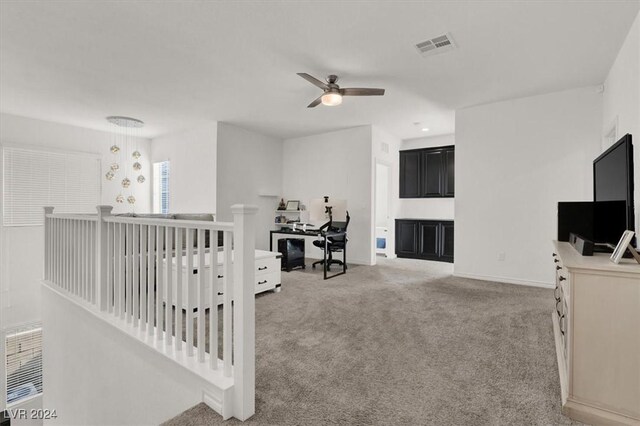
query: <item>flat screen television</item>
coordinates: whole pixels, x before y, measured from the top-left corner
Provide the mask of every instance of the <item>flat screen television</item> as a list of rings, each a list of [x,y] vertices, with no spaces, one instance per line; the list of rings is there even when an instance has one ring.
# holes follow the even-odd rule
[[[593,161],[594,202],[615,207],[624,204],[624,214],[613,214],[609,207],[594,217],[594,233],[597,237],[595,243],[604,243],[616,245],[625,230],[635,230],[634,197],[634,172],[632,139],[631,134],[627,134]]]

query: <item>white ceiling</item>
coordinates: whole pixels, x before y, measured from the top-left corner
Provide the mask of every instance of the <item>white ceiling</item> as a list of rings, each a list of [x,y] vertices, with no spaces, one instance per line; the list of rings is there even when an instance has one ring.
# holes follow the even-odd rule
[[[0,108],[2,112],[99,129],[107,129],[106,115],[130,115],[146,122],[144,135],[150,137],[187,128],[206,120],[226,121],[278,137],[291,137],[373,123],[402,138],[425,136],[420,127],[429,127],[431,135],[454,132],[454,109],[498,100],[602,83],[640,7],[640,1],[532,1],[524,2],[374,2],[265,2],[137,2],[133,1],[105,2],[2,2],[0,12]],[[386,87],[385,97],[346,98],[340,107],[305,108],[321,92],[295,74],[306,72],[321,78],[332,72],[340,75],[343,87]],[[460,48],[437,56],[421,58],[413,44],[449,32]]]

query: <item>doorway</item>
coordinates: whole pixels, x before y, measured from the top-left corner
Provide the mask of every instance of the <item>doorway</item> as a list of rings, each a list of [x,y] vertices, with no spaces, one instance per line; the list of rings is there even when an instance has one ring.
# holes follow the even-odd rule
[[[374,214],[375,220],[375,251],[377,256],[383,256],[388,257],[392,249],[390,246],[389,231],[390,225],[389,221],[390,217],[390,167],[386,164],[376,162],[375,183],[375,210]]]

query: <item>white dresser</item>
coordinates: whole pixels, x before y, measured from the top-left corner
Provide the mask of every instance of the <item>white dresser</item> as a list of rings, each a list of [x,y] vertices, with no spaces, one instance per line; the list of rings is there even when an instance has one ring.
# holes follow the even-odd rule
[[[281,286],[281,254],[278,252],[272,252],[260,250],[256,250],[255,263],[255,294],[271,290],[278,292]],[[182,262],[183,266],[182,271],[182,308],[186,310],[187,292],[191,289],[191,300],[195,300],[197,296],[198,274],[197,259],[194,259],[194,266],[191,271],[187,271],[186,264],[186,257],[182,256]],[[218,273],[216,290],[218,294],[218,304],[223,304],[223,274],[224,252],[218,252]],[[174,305],[177,299],[177,277],[176,258],[172,257],[172,280],[173,284],[172,291],[172,301]],[[204,269],[205,279],[205,283],[209,283],[211,269],[209,265],[209,255],[205,256],[205,265]],[[209,300],[211,288],[207,285],[205,288],[205,308],[209,308]],[[192,285],[190,289],[187,285],[189,272],[192,276]]]
[[[553,258],[556,274],[556,308],[553,313],[553,325],[560,378],[563,412],[571,418],[590,424],[623,424],[640,425],[640,265],[632,259],[624,259],[617,265],[611,262],[608,255],[582,256],[566,242],[554,242],[555,248]]]

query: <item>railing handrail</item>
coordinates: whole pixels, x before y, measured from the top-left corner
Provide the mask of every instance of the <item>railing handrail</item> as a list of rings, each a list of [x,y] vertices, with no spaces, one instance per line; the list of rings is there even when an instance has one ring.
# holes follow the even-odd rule
[[[98,221],[98,215],[89,213],[85,214],[75,213],[53,213],[44,215],[46,218],[61,219],[83,220],[86,221]]]
[[[222,222],[210,221],[188,220],[176,219],[154,218],[121,216],[108,216],[103,218],[104,221],[108,223],[118,223],[144,225],[157,226],[164,226],[186,228],[210,230],[211,231],[233,231],[234,226],[233,222]]]

